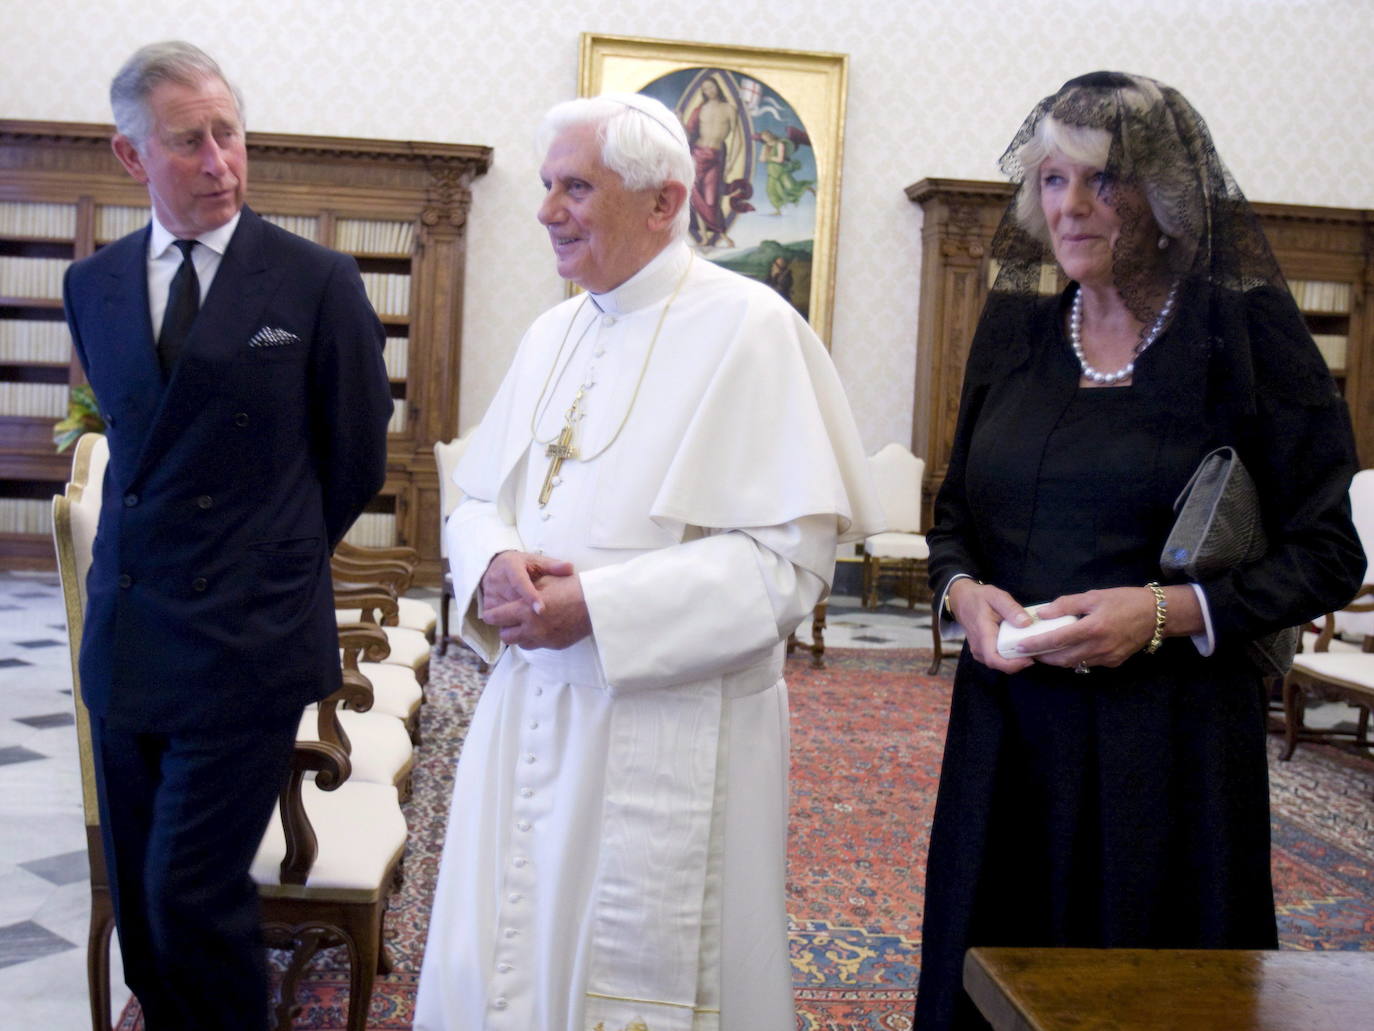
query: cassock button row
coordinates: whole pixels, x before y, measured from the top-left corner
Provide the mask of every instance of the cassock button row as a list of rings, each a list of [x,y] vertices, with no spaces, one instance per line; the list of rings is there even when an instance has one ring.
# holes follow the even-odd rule
[[[139,497],[135,492],[124,495],[123,502],[126,507],[135,507],[139,502]]]
[[[509,973],[513,969],[510,963],[503,962],[498,964],[496,969],[500,973]]]
[[[514,928],[507,928],[504,933],[505,937],[509,939],[515,938],[518,934],[518,930]]]
[[[241,428],[247,426],[249,422],[249,417],[247,413],[240,412],[235,415],[234,419],[235,425]]]
[[[521,901],[523,897],[520,893],[514,892],[508,894],[507,898],[510,903],[517,903]]]
[[[532,798],[534,793],[532,789],[525,787],[520,789],[520,794],[522,798]]]
[[[537,760],[537,756],[533,753],[526,753],[524,757],[524,761],[528,764],[534,764]]]
[[[596,357],[600,357],[604,356],[606,352],[604,347],[599,347],[595,350],[594,355]]]
[[[203,510],[209,510],[213,505],[213,498],[208,495],[201,495],[196,499],[196,503],[199,508]]]
[[[208,586],[208,581],[202,577],[198,577],[193,580],[192,585],[193,590],[197,592],[202,592],[206,590]]]
[[[117,583],[120,588],[128,588],[132,585],[133,581],[131,576],[127,574],[121,574],[118,578]]]
[[[551,513],[545,511],[540,513],[540,519],[543,521],[548,521],[551,517]]]
[[[610,314],[603,315],[602,323],[606,326],[614,326],[617,320],[615,316]]]
[[[498,996],[493,1001],[493,1006],[497,1009],[505,1009],[508,1004],[507,999],[503,996]]]
[[[512,860],[513,865],[518,868],[522,868],[527,865],[528,860],[524,857],[517,857]]]
[[[530,730],[537,730],[541,724],[536,720],[531,720],[528,725]]]
[[[528,820],[522,820],[517,823],[518,829],[522,831],[527,832],[531,829],[532,825]]]

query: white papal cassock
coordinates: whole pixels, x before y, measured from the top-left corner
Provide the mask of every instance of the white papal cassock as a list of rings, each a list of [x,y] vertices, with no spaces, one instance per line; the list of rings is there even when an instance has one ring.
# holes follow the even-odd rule
[[[794,1025],[784,892],[789,722],[781,642],[828,590],[838,540],[857,539],[880,528],[861,444],[828,353],[797,313],[769,288],[719,268],[675,242],[617,290],[563,302],[534,322],[454,477],[466,496],[445,530],[465,640],[495,665],[462,749],[417,1000],[416,1031],[790,1031]],[[477,585],[493,555],[510,548],[573,561],[581,579],[594,634],[566,651],[503,649],[496,631],[477,619]],[[584,393],[576,444],[586,461],[565,461],[546,507],[536,502],[549,462],[544,452],[580,387]]]

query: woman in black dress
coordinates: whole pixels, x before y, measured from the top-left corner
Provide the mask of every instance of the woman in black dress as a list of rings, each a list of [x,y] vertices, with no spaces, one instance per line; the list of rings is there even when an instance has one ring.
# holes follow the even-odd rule
[[[961,988],[963,954],[971,946],[1188,947],[1274,948],[1277,943],[1270,870],[1264,686],[1244,643],[1342,606],[1359,587],[1365,562],[1345,498],[1356,463],[1345,405],[1307,331],[1250,206],[1219,159],[1202,119],[1177,91],[1144,77],[1102,71],[1073,80],[1033,110],[1001,161],[1019,189],[992,245],[1000,269],[969,354],[956,439],[928,538],[933,595],[968,636],[958,667],[927,870],[917,1031],[986,1026]],[[1165,578],[1159,564],[1177,496],[1206,452],[1233,445],[1258,486],[1270,549],[1264,557],[1195,584]],[[1028,640],[1008,659],[997,652],[999,624],[1028,625],[1025,605],[1048,602],[1040,616],[1076,615],[1075,623]],[[1041,295],[1042,268],[1055,262],[1070,282],[1058,295]]]

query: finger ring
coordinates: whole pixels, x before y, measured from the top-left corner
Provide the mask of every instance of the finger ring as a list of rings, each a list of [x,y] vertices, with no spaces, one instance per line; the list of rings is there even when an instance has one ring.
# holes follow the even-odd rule
[[[1073,671],[1077,674],[1087,674],[1090,672],[1090,668],[1085,661],[1080,661],[1073,667]]]

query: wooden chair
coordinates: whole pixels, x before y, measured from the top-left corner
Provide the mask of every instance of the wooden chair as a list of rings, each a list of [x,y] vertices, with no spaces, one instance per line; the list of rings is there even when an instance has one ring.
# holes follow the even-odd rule
[[[1280,759],[1290,759],[1299,742],[1337,743],[1350,742],[1367,753],[1373,744],[1369,736],[1370,713],[1374,706],[1374,635],[1365,635],[1361,651],[1335,651],[1331,646],[1338,624],[1338,613],[1328,613],[1313,648],[1299,653],[1282,684],[1285,744]],[[1310,697],[1344,702],[1358,709],[1357,722],[1354,731],[1340,727],[1324,729],[1311,728],[1305,725],[1306,700]],[[1374,613],[1374,601],[1359,600],[1374,597],[1374,585],[1366,584],[1340,613]]]
[[[425,601],[406,597],[406,592],[410,590],[419,559],[417,550],[406,546],[382,547],[363,547],[343,541],[337,547],[331,559],[331,569],[336,580],[347,582],[386,583],[391,585],[397,597],[397,610],[395,626],[421,633],[431,645],[435,639],[437,620],[434,608]],[[340,621],[347,622],[357,621],[355,616],[343,615]]]
[[[422,688],[428,681],[431,652],[430,642],[419,632],[398,625],[399,601],[395,589],[380,580],[344,581],[336,578],[334,582],[336,617],[341,626],[361,622],[379,627],[387,637],[388,651],[382,663],[402,666],[411,670]]]
[[[290,1029],[296,987],[311,957],[322,948],[344,944],[350,960],[349,1031],[364,1031],[375,972],[389,969],[381,938],[383,916],[405,845],[406,829],[392,785],[349,782],[350,760],[341,748],[324,740],[296,743],[289,777],[281,792],[279,806],[251,869],[263,899],[264,927],[271,945],[292,950],[275,1015],[277,1031]],[[111,1025],[109,944],[114,918],[101,836],[88,712],[81,698],[78,661],[85,611],[85,580],[98,521],[108,449],[104,436],[89,433],[76,444],[71,481],[53,503],[55,546],[67,617],[92,899],[86,963],[93,1029],[109,1031]]]
[[[924,461],[898,443],[889,443],[869,457],[870,471],[889,529],[864,540],[861,603],[867,609],[878,605],[878,593],[884,578],[895,581],[896,593],[907,600],[909,610],[916,602],[930,599],[927,583],[929,550],[922,528],[921,503]],[[936,614],[931,611],[932,659],[928,674],[933,675],[938,672],[944,656]]]
[[[870,472],[880,500],[888,529],[864,540],[863,603],[866,608],[877,607],[880,582],[886,577],[896,581],[898,594],[906,599],[910,608],[926,594],[925,581],[929,550],[921,530],[920,501],[924,462],[898,443],[889,443],[869,458]]]

